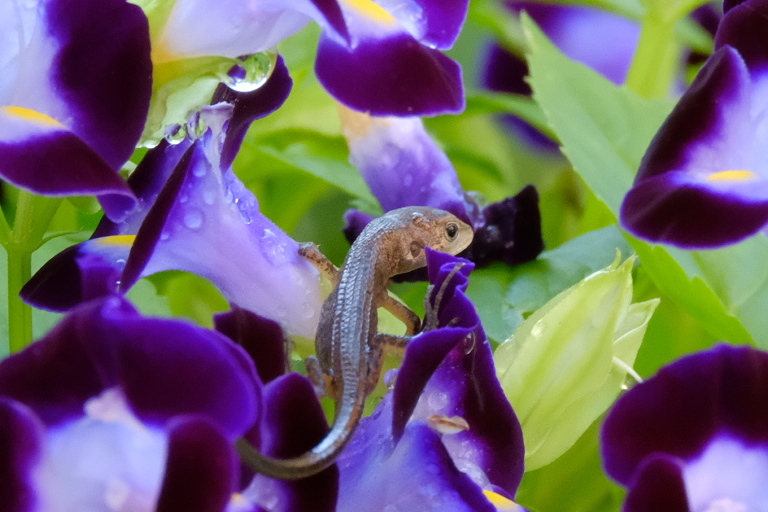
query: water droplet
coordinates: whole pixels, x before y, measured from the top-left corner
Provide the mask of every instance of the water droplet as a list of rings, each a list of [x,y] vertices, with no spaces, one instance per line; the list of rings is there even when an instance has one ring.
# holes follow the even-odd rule
[[[160,237],[160,241],[165,241],[169,239],[170,238],[170,234],[169,231],[165,230],[161,233]]]
[[[179,198],[179,203],[183,204],[188,202],[189,198],[190,197],[186,194],[182,194]]]
[[[186,212],[183,219],[184,225],[188,228],[193,229],[197,229],[201,227],[204,219],[203,214],[201,211],[195,209],[191,209]]]
[[[444,392],[439,391],[430,393],[427,398],[427,402],[429,407],[434,410],[439,410],[446,406],[448,402],[448,394]]]
[[[199,111],[191,115],[188,120],[186,126],[186,130],[187,134],[191,140],[195,140],[201,137],[205,132],[207,128],[207,124],[201,115]]]
[[[216,190],[207,186],[203,191],[202,195],[204,203],[208,205],[212,205],[215,203],[216,195]]]
[[[207,168],[203,165],[198,165],[193,168],[192,172],[194,176],[199,178],[204,177],[207,173]]]
[[[234,91],[247,93],[256,90],[266,82],[273,72],[277,58],[277,54],[272,52],[264,52],[238,58],[238,63],[229,70],[223,80],[226,85]]]
[[[177,145],[185,139],[187,135],[187,131],[186,126],[177,124],[168,127],[165,131],[165,137],[170,145]]]
[[[315,312],[315,308],[308,302],[304,302],[302,306],[301,311],[302,316],[306,319],[310,319],[314,316]]]

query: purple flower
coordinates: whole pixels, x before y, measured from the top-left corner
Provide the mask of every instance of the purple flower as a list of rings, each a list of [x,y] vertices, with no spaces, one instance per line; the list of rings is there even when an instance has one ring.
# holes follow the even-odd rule
[[[630,490],[623,510],[634,512],[666,510],[673,511],[731,511],[764,510],[768,499],[765,482],[768,477],[768,413],[763,405],[768,398],[768,354],[751,348],[720,345],[708,351],[686,357],[664,368],[654,377],[628,391],[615,405],[606,419],[602,432],[603,456],[608,474]]]
[[[0,64],[2,71],[0,82],[0,176],[13,184],[39,194],[56,196],[77,195],[98,195],[108,216],[118,219],[134,206],[135,198],[117,172],[133,152],[145,122],[151,94],[152,73],[148,24],[140,8],[123,0],[34,0],[30,2],[4,2],[0,9]]]
[[[387,395],[372,416],[364,419],[350,443],[338,460],[340,474],[338,511],[431,510],[493,511],[504,504],[510,510],[523,510],[511,501],[522,477],[524,452],[521,428],[495,377],[490,348],[475,309],[464,293],[472,267],[471,262],[429,250],[428,255],[430,280],[433,284],[431,303],[439,308],[439,328],[419,334],[409,345],[403,365],[397,375],[394,391]],[[440,303],[436,304],[437,294],[441,294]]]
[[[624,83],[640,34],[640,25],[636,22],[597,8],[555,4],[544,4],[529,2],[508,1],[503,4],[511,11],[517,13],[524,11],[531,16],[558,48],[570,58],[595,70],[616,84]],[[489,47],[482,76],[483,85],[493,91],[530,95],[532,91],[525,79],[529,71],[524,59],[495,44]],[[515,133],[519,133],[529,142],[542,149],[557,150],[556,145],[526,123],[512,116],[504,116],[505,122]]]
[[[463,110],[464,100],[460,66],[440,51],[450,48],[458,36],[468,9],[468,0],[421,0],[405,3],[386,0],[298,0],[287,2],[272,1],[251,3],[234,0],[212,3],[199,0],[181,0],[174,5],[154,51],[156,62],[206,55],[234,57],[268,50],[280,41],[296,32],[312,19],[323,27],[315,67],[319,80],[332,95],[350,108],[380,115],[432,115]]]
[[[215,99],[223,102],[203,109],[196,121],[205,124],[205,133],[196,140],[187,139],[175,146],[164,143],[149,152],[131,178],[130,184],[142,200],[140,209],[120,223],[103,222],[92,240],[61,253],[44,267],[22,291],[25,300],[42,307],[61,310],[94,297],[129,289],[140,277],[166,270],[185,270],[208,278],[235,304],[280,322],[290,333],[312,338],[318,321],[321,301],[319,273],[298,252],[299,245],[259,212],[256,198],[232,172],[231,164],[252,121],[273,111],[284,101],[291,87],[286,67],[280,62],[266,86],[251,93],[234,93],[223,86]]]
[[[735,243],[763,229],[768,219],[768,171],[765,148],[768,143],[768,100],[768,0],[748,0],[732,6],[725,14],[716,34],[716,50],[655,136],[642,161],[634,185],[627,194],[621,208],[621,223],[637,237],[686,248],[710,248]]]
[[[467,256],[479,265],[486,265],[494,261],[502,261],[512,264],[521,263],[535,258],[543,249],[540,214],[538,207],[538,195],[534,187],[528,185],[518,195],[482,208],[462,189],[452,163],[426,131],[420,118],[376,117],[342,108],[342,130],[350,148],[351,161],[358,169],[385,211],[407,206],[424,205],[449,211],[473,227],[475,235]],[[354,210],[347,213],[345,233],[349,239],[355,239],[370,220],[369,216]]]
[[[185,510],[194,503],[194,510],[222,511],[240,485],[232,442],[246,432],[256,420],[260,385],[248,356],[222,335],[174,320],[142,318],[129,303],[115,297],[85,304],[71,313],[48,335],[25,350],[0,362],[0,474],[3,478],[0,509],[10,512],[85,510]]]

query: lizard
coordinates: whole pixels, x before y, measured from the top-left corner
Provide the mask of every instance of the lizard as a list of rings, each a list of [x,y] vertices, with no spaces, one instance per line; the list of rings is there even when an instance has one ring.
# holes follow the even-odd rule
[[[235,444],[241,459],[256,472],[279,479],[297,479],[311,476],[331,466],[351,438],[362,416],[366,398],[379,382],[385,348],[401,351],[420,326],[420,319],[414,312],[388,294],[388,284],[390,277],[426,266],[425,247],[456,255],[471,243],[473,236],[472,228],[450,213],[430,207],[405,207],[391,211],[369,223],[352,245],[336,278],[336,286],[322,306],[315,342],[317,359],[307,361],[307,371],[315,385],[336,401],[335,416],[331,429],[323,440],[312,449],[296,457],[283,459],[273,458],[259,452],[246,440],[242,438]],[[407,325],[405,337],[378,333],[378,307],[385,307]],[[324,258],[312,243],[315,254],[304,255],[311,259]],[[317,261],[318,266],[336,268],[325,258],[325,263]]]

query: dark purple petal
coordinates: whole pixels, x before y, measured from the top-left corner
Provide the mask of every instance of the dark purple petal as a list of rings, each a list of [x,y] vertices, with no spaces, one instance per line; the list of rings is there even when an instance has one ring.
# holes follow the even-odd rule
[[[726,13],[719,25],[715,40],[715,47],[719,49],[727,44],[736,49],[743,58],[753,74],[768,71],[768,0],[746,0],[735,5],[723,6]]]
[[[364,213],[354,209],[349,209],[344,215],[345,225],[343,229],[343,233],[350,244],[354,242],[368,223],[370,223],[374,218],[372,215]]]
[[[164,139],[157,146],[148,151],[129,178],[128,185],[139,200],[137,208],[119,222],[114,222],[107,218],[103,218],[93,235],[94,238],[120,234],[136,234],[151,208],[155,203],[161,191],[166,185],[173,171],[192,143],[188,138],[172,146]]]
[[[764,143],[757,139],[761,131],[751,116],[755,90],[743,61],[733,48],[725,45],[711,57],[654,138],[642,161],[634,186],[628,193],[621,208],[621,219],[624,226],[635,235],[655,241],[662,241],[685,247],[711,247],[735,242],[758,231],[768,220],[768,183],[761,157],[753,153]],[[730,170],[749,178],[731,179],[726,176]]]
[[[496,377],[489,343],[475,340],[475,346],[469,345],[460,346],[452,351],[435,373],[424,390],[422,398],[411,419],[428,420],[429,416],[436,414],[450,418],[458,416],[466,421],[470,429],[451,435],[443,435],[443,442],[457,467],[470,474],[478,484],[488,482],[511,496],[515,495],[524,474],[524,448],[522,428]]]
[[[433,286],[430,301],[434,306],[435,296],[442,289],[442,297],[437,312],[439,329],[425,332],[414,338],[408,345],[403,363],[399,372],[393,393],[393,403],[394,407],[392,431],[394,438],[398,439],[417,404],[422,391],[434,372],[449,352],[461,342],[475,343],[474,337],[479,336],[482,342],[485,338],[476,310],[464,293],[468,284],[468,277],[474,267],[471,262],[426,248],[430,282]],[[456,274],[451,274],[457,265],[461,265]],[[457,319],[459,323],[446,327]]]
[[[419,0],[418,5],[423,10],[422,15],[425,20],[425,33],[418,38],[422,43],[434,48],[445,49],[451,48],[459,35],[468,12],[469,0]]]
[[[464,107],[464,96],[460,66],[440,52],[423,46],[410,35],[403,33],[396,33],[383,39],[363,38],[353,50],[323,34],[320,41],[315,68],[318,78],[323,85],[338,101],[352,109],[380,116],[426,116],[449,113],[459,113]]]
[[[235,488],[236,458],[231,445],[225,436],[205,417],[183,416],[173,419],[169,424],[169,434],[168,457],[160,494],[156,508],[157,512],[192,511],[199,512],[221,512],[229,502]]]
[[[747,196],[756,190],[765,193],[766,185],[762,183],[750,190],[747,182],[741,196],[731,193],[723,193],[704,183],[695,181],[683,173],[669,173],[639,182],[626,195],[620,211],[623,226],[636,236],[656,242],[668,243],[685,248],[711,248],[737,242],[758,232],[768,221],[768,193],[762,201]]]
[[[41,457],[41,445],[44,434],[43,426],[30,409],[13,400],[0,396],[0,480],[2,487],[0,494],[0,510],[7,512],[31,512],[37,509],[35,492],[34,471]]]
[[[643,461],[640,467],[625,501],[624,512],[690,512],[682,471],[681,461],[672,457],[664,455],[655,455]]]
[[[123,269],[131,248],[133,238],[125,235],[105,238],[96,238],[68,248],[52,258],[25,284],[20,293],[21,297],[28,303],[42,309],[57,311],[66,311],[84,302],[97,298],[117,294],[118,287]]]
[[[266,116],[278,109],[286,100],[293,85],[287,68],[282,57],[278,56],[272,75],[264,85],[252,92],[246,93],[239,93],[222,84],[214,94],[212,104],[224,102],[234,105],[232,116],[225,131],[225,138],[221,153],[221,168],[229,168],[237,155],[248,129],[255,120]]]
[[[41,195],[59,196],[94,195],[111,199],[104,205],[106,214],[119,217],[135,204],[135,198],[122,178],[97,154],[81,140],[67,130],[54,127],[38,127],[34,121],[29,121],[10,114],[0,107],[0,175],[7,181]],[[15,136],[11,138],[3,135],[11,132],[24,133],[25,137]]]
[[[516,491],[523,476],[523,440],[521,427],[496,378],[490,348],[476,311],[464,292],[473,266],[465,260],[429,250],[428,256],[430,277],[433,288],[430,299],[433,304],[442,286],[443,293],[439,307],[439,325],[456,324],[452,327],[442,327],[419,335],[409,344],[403,365],[398,375],[393,396],[393,438],[399,439],[407,421],[417,419],[427,421],[431,415],[463,418],[469,425],[469,430],[452,435],[444,436],[443,441],[455,464],[478,480],[501,489],[512,497]],[[452,274],[456,264],[464,264],[457,273]]]
[[[52,85],[62,96],[73,119],[71,129],[102,156],[111,167],[118,170],[132,153],[144,127],[151,95],[152,73],[148,21],[139,7],[123,0],[48,0],[44,5],[50,34],[62,45],[51,70]]]
[[[224,334],[244,349],[255,363],[257,372],[262,382],[268,383],[284,374],[289,363],[286,359],[286,353],[287,341],[281,327],[278,323],[255,314],[247,310],[234,306],[232,311],[215,315],[214,322],[216,330]]]
[[[175,168],[160,191],[152,205],[143,217],[139,225],[135,241],[125,268],[121,282],[121,290],[128,290],[137,282],[153,254],[163,232],[167,219],[175,205],[191,165],[197,145],[190,145],[179,158]],[[172,151],[170,161],[176,161],[177,151]]]
[[[723,3],[723,12],[726,13],[732,8],[745,2],[747,0],[724,0]]]
[[[711,350],[686,357],[662,369],[656,376],[633,388],[619,399],[607,417],[602,431],[603,455],[608,474],[624,485],[628,485],[643,459],[655,453],[666,453],[687,461],[695,459],[717,434],[727,433],[747,443],[762,444],[768,443],[768,409],[754,405],[768,401],[768,354],[751,348],[720,345]]]
[[[180,414],[202,414],[217,422],[230,439],[239,436],[254,422],[257,405],[259,386],[252,364],[245,353],[221,335],[180,321],[141,317],[130,304],[118,297],[84,304],[72,312],[45,337],[28,348],[0,363],[0,394],[9,396],[29,406],[49,425],[82,416],[84,402],[108,388],[119,387],[136,415],[146,421],[162,424],[170,417]]]
[[[135,413],[147,421],[161,422],[174,415],[192,413],[204,415],[217,421],[226,436],[232,439],[238,436],[253,423],[258,399],[258,385],[253,364],[245,353],[221,335],[183,322],[158,319],[132,318],[123,316],[112,319],[112,326],[120,335],[118,381]]]
[[[329,430],[324,414],[309,380],[293,372],[277,379],[264,387],[263,418],[259,424],[262,441],[261,451],[271,456],[281,458],[297,456],[314,447],[326,436]],[[258,474],[244,494],[247,499],[274,512],[331,512],[335,510],[337,495],[338,471],[335,465],[311,477],[293,481],[275,480]]]
[[[531,184],[522,189],[517,195],[492,204],[483,209],[481,214],[482,222],[475,221],[475,235],[467,256],[480,267],[486,266],[495,261],[502,261],[511,265],[520,264],[534,259],[545,249],[541,231],[541,218],[538,203],[539,199],[537,191]]]
[[[393,392],[393,416],[392,435],[396,440],[401,437],[423,391],[427,383],[448,354],[459,344],[471,336],[471,330],[466,328],[442,328],[442,329],[423,333],[412,340],[407,347],[406,356],[398,373],[395,388]]]
[[[389,507],[396,510],[490,512],[496,512],[496,508],[486,499],[481,489],[467,475],[456,468],[439,435],[420,421],[410,423],[398,443],[393,448],[388,430],[389,419],[387,413],[364,419],[357,431],[352,442],[339,459],[341,473],[338,512],[378,512]],[[389,408],[386,397],[379,410]]]

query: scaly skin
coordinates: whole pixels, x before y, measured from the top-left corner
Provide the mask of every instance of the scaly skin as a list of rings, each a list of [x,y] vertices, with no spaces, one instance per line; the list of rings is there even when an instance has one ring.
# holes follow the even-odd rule
[[[407,338],[377,334],[378,307],[392,308],[398,318],[414,321],[407,334],[413,334],[418,326],[418,316],[389,297],[387,287],[390,277],[426,266],[425,246],[455,255],[469,245],[474,236],[471,227],[445,211],[427,207],[407,207],[392,211],[374,220],[366,227],[352,246],[342,267],[337,286],[323,304],[316,339],[316,349],[320,368],[325,378],[327,394],[336,400],[336,414],[331,430],[323,440],[312,449],[294,458],[280,459],[269,457],[257,451],[245,440],[238,441],[237,448],[242,460],[258,473],[281,479],[298,479],[313,475],[330,466],[348,443],[362,416],[365,400],[378,382],[385,345],[402,348]]]

